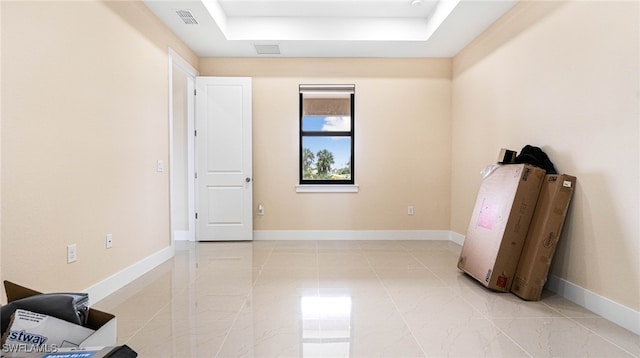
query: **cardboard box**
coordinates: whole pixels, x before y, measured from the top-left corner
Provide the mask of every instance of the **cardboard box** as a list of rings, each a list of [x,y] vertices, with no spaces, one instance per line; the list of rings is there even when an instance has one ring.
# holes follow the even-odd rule
[[[95,332],[94,330],[50,316],[21,309],[17,309],[12,316],[10,326],[3,337],[3,344],[7,346],[23,346],[31,348],[47,345],[64,348],[77,346]]]
[[[32,351],[14,351],[9,348],[5,348],[1,356],[3,358],[92,358],[117,357],[132,357],[137,356],[132,354],[127,355],[125,354],[117,355],[118,350],[122,347],[96,347],[94,348],[68,348],[52,349],[48,350],[44,349],[39,351],[36,350]]]
[[[505,164],[514,163],[517,156],[517,152],[505,148],[501,148],[498,157],[497,163],[501,164]]]
[[[486,169],[477,198],[458,263],[458,268],[473,277],[489,289],[504,292],[509,292],[521,252],[546,171],[527,164],[507,164],[493,166]]]
[[[564,174],[560,175],[552,174],[546,175],[531,223],[530,227],[516,271],[511,291],[525,300],[539,300],[545,283],[556,247],[559,240],[576,183],[576,177]]]
[[[117,323],[114,315],[90,308],[86,327],[96,331],[80,343],[80,347],[98,347],[115,346],[117,343]],[[8,281],[4,281],[5,289],[7,296],[7,301],[10,302],[42,293],[37,291],[18,285]]]

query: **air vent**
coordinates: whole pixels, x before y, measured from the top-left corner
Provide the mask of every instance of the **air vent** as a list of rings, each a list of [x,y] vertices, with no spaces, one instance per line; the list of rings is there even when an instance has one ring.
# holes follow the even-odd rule
[[[190,10],[176,10],[176,12],[180,18],[185,24],[190,25],[197,25],[198,23],[196,19],[194,17]]]
[[[280,54],[280,50],[279,45],[262,45],[254,44],[254,46],[258,55],[278,55]]]

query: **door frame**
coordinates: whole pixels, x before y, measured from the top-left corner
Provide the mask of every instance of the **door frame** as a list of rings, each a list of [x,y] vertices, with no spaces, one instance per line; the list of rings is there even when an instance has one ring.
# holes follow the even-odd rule
[[[175,51],[169,47],[168,54],[169,82],[168,88],[169,92],[169,174],[170,215],[171,241],[172,245],[177,240],[195,241],[196,235],[195,204],[195,143],[194,139],[195,127],[195,79],[200,73]],[[173,69],[174,65],[187,75],[187,173],[188,201],[187,207],[188,207],[187,219],[188,223],[188,230],[184,231],[175,231],[176,209],[172,199],[175,192],[173,176],[171,173],[174,167],[174,144],[173,137],[174,133],[173,96]]]

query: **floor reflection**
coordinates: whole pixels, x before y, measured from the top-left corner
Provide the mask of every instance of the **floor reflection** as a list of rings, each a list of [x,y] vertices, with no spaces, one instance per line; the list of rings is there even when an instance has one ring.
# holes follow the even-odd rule
[[[541,302],[526,302],[514,295],[491,292],[456,269],[460,246],[446,241],[258,241],[250,242],[176,244],[176,256],[93,306],[117,316],[118,344],[128,344],[142,357],[169,357],[184,358],[207,357],[364,357],[487,356],[498,357],[565,356],[640,357],[640,339],[635,335],[552,293],[545,294]]]
[[[351,320],[352,300],[350,296],[334,297],[312,296],[301,297],[302,326],[302,349],[303,357],[328,357],[335,356],[346,357],[350,356],[351,340]]]

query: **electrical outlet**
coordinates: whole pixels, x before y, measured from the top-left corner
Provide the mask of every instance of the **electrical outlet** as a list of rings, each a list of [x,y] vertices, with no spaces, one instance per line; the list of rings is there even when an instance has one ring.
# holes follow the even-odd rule
[[[412,206],[408,206],[407,213],[407,214],[411,216],[414,215],[414,207]]]
[[[113,242],[112,234],[107,234],[106,237],[106,248],[108,249],[112,248]]]
[[[69,264],[75,262],[77,259],[77,246],[76,244],[72,244],[67,246],[67,263]]]

